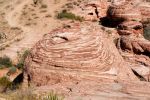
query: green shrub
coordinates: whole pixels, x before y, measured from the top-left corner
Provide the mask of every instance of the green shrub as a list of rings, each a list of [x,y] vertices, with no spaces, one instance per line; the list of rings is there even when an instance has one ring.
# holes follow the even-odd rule
[[[6,67],[11,67],[12,66],[12,62],[10,58],[6,56],[2,57],[0,57],[0,65],[2,65]]]
[[[58,13],[57,18],[60,19],[66,18],[67,19],[75,20],[80,21],[80,22],[84,20],[82,17],[78,16],[77,16],[74,14],[70,12],[68,12],[65,10],[61,11],[63,12]]]
[[[0,78],[0,86],[6,86],[10,84],[10,82],[8,78],[4,76],[5,77]]]
[[[7,75],[10,75],[16,73],[17,69],[17,68],[13,66],[14,67],[10,67],[8,72]]]
[[[146,39],[150,40],[150,27],[146,27],[145,29],[144,27],[144,36]]]
[[[16,67],[19,69],[22,69],[24,65],[25,64],[21,61],[22,62],[17,63]]]
[[[0,78],[0,92],[6,92],[7,88],[11,88],[12,84],[7,77],[3,76],[5,77]]]
[[[0,92],[7,92],[9,90],[10,91],[11,90],[15,90],[19,88],[19,84],[17,84],[13,82],[10,81],[8,77],[4,76],[5,77],[0,78]]]
[[[30,51],[28,50],[26,50],[22,53],[24,54],[18,54],[19,58],[20,58],[18,64],[15,66],[19,69],[23,69],[24,64],[25,60],[30,53]]]
[[[5,67],[5,66],[1,64],[0,65],[0,69],[6,68]]]

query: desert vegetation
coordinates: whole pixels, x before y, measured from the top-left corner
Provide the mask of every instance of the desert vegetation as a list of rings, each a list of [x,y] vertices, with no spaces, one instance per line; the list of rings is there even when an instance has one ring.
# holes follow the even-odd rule
[[[4,91],[5,93],[8,88],[11,89],[12,89],[13,83],[12,85],[12,81],[11,83],[10,80],[5,76],[3,77],[1,77],[0,80],[0,92],[2,92],[3,93]]]
[[[9,57],[5,56],[4,57],[0,57],[0,68],[2,68],[7,67],[5,68],[10,67],[13,65],[11,59]]]
[[[149,40],[150,40],[150,25],[144,28],[144,37]]]
[[[79,21],[81,22],[85,19],[79,16],[76,16],[76,15],[70,12],[67,12],[67,10],[62,10],[62,12],[58,13],[57,16],[58,19],[69,19]]]
[[[18,63],[16,65],[17,68],[22,70],[23,68],[26,57],[30,54],[30,51],[29,50],[25,50],[23,53],[19,53],[18,51]]]
[[[0,69],[6,68],[10,68],[10,73],[12,73],[16,71],[16,69],[15,68],[22,69],[24,65],[25,60],[29,53],[30,53],[29,50],[26,50],[22,53],[18,53],[18,63],[17,64],[13,64],[11,59],[7,56],[0,57]],[[14,67],[14,66],[15,66],[16,67]]]
[[[46,94],[38,95],[34,93],[33,93],[32,89],[28,89],[30,90],[26,90],[22,91],[24,90],[20,91],[22,90],[16,92],[15,94],[11,95],[10,96],[8,99],[9,100],[63,100],[63,97],[57,94],[58,93],[51,92]]]
[[[19,88],[20,83],[17,83],[11,80],[10,81],[10,77],[15,74],[18,73],[18,70],[22,71],[23,69],[24,63],[26,58],[29,53],[29,52],[30,51],[26,50],[22,53],[18,53],[18,62],[17,64],[13,64],[12,60],[8,57],[7,56],[1,57],[0,58],[0,71],[2,70],[6,70],[6,74],[0,77],[0,86],[1,92],[7,92],[9,90],[13,90]]]
[[[45,100],[81,100],[85,100],[89,99],[94,100],[98,98],[98,100],[105,99],[112,99],[116,98],[121,99],[137,99],[142,100],[143,98],[149,99],[150,93],[149,77],[150,65],[150,44],[148,40],[150,40],[150,27],[148,26],[149,22],[150,8],[149,3],[146,4],[145,1],[149,2],[149,0],[130,0],[114,0],[13,0],[0,0],[0,100],[4,98],[4,100]],[[62,93],[65,96],[61,96]]]

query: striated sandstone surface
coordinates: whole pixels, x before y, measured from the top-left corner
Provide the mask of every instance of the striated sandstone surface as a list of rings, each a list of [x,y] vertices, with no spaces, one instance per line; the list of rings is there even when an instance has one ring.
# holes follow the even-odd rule
[[[37,92],[47,92],[53,90],[65,95],[65,100],[76,100],[80,99],[87,100],[141,100],[150,100],[150,84],[148,83],[150,74],[149,72],[150,62],[149,53],[150,55],[150,41],[143,39],[143,26],[141,22],[139,22],[149,18],[145,10],[141,7],[140,0],[129,0],[127,1],[118,3],[114,2],[109,8],[107,17],[111,19],[119,20],[121,19],[121,23],[117,25],[120,37],[117,45],[119,50],[118,51],[112,39],[101,26],[94,23],[88,22],[72,24],[69,25],[65,28],[59,28],[54,30],[47,34],[31,49],[31,53],[27,58],[25,64],[24,81],[25,85],[33,85],[37,86]],[[96,3],[99,0],[95,0],[93,4],[93,2],[84,3],[87,4],[79,7],[83,9],[79,9],[74,11],[73,9],[70,11],[85,18],[86,19],[93,20],[104,17],[106,13],[101,15],[97,15],[98,7],[103,7]],[[108,8],[108,5],[104,7]]]
[[[60,29],[53,31],[50,33],[44,36],[43,39],[36,44],[31,51],[31,54],[26,61],[26,73],[30,78],[32,83],[34,83],[38,86],[58,83],[62,81],[67,81],[71,80],[88,78],[93,80],[97,80],[101,77],[110,79],[115,80],[119,78],[123,80],[132,78],[133,80],[134,76],[131,71],[131,70],[124,62],[122,58],[119,54],[115,46],[105,33],[106,32],[102,31],[98,25],[91,25],[87,23],[80,25],[78,24],[68,29]],[[124,73],[119,71],[124,70]],[[91,77],[97,77],[95,78],[89,78]],[[128,74],[130,76],[125,76]]]
[[[24,82],[38,86],[36,91],[39,93],[44,91],[45,92],[52,90],[56,91],[61,94],[65,95],[65,100],[75,100],[79,99],[88,100],[100,100],[98,99],[106,100],[110,99],[115,100],[121,99],[126,100],[146,99],[150,98],[150,93],[149,89],[150,87],[149,83],[145,82],[140,82],[137,77],[133,73],[130,66],[134,66],[132,64],[126,63],[120,55],[118,51],[112,41],[112,40],[98,25],[89,23],[84,23],[80,24],[74,24],[67,28],[60,28],[55,30],[50,33],[45,35],[42,40],[41,40],[32,48],[31,53],[26,60],[24,78]],[[146,75],[146,79],[149,74],[144,68],[143,71],[136,67],[133,67],[135,71],[140,73],[140,75]]]
[[[149,15],[150,13],[149,9],[150,5],[148,2],[144,2],[139,0],[130,0],[128,1],[120,2],[119,4],[116,2],[113,3],[108,10],[108,14],[107,17],[108,17],[112,20],[121,20],[119,24],[117,25],[117,29],[118,33],[120,36],[117,46],[119,50],[121,55],[122,55],[126,62],[129,62],[133,71],[136,71],[141,75],[143,76],[140,76],[146,79],[143,79],[149,81],[149,76],[150,58],[150,42],[143,37],[143,33],[144,27],[148,25],[147,23],[149,23],[148,21],[150,17]],[[138,14],[135,10],[135,9],[140,11],[139,12],[141,13],[140,17],[141,16],[139,20],[139,17],[135,16],[135,13]],[[130,16],[129,12],[133,12],[132,11],[134,12],[133,15],[135,17]],[[144,71],[142,72],[142,70],[146,70]],[[137,66],[139,67],[136,67]],[[143,66],[145,67],[142,67]],[[143,73],[144,72],[144,75]]]
[[[143,53],[149,56],[150,51],[149,53],[150,42],[145,39],[144,40],[143,33],[143,24],[140,22],[143,22],[149,19],[150,18],[149,13],[149,7],[150,7],[149,3],[143,2],[139,0],[122,0],[122,2],[119,2],[120,1],[112,3],[113,4],[109,7],[107,17],[113,20],[114,19],[119,21],[120,20],[121,20],[119,24],[116,26],[118,27],[117,29],[119,34],[121,38],[119,42],[121,42],[120,44],[122,49],[125,50],[133,51],[135,53],[141,54]],[[141,10],[144,9],[146,10]]]
[[[111,4],[107,12],[107,17],[108,17],[114,20],[115,19],[120,20],[135,21],[147,21],[150,17],[150,3],[148,2],[144,2],[140,0],[120,0]],[[119,5],[118,3],[119,2]]]
[[[141,13],[137,7],[137,5],[133,5],[132,2],[127,1],[125,2],[124,2],[118,5],[119,4],[114,3],[110,6],[107,12],[108,17],[113,18],[111,19],[126,20],[139,20],[139,22],[142,18],[142,17]]]

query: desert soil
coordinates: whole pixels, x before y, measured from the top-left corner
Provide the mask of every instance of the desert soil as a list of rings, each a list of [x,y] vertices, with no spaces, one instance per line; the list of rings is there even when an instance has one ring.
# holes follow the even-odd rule
[[[66,0],[43,0],[43,2],[35,6],[32,0],[0,0],[0,4],[3,6],[0,6],[0,11],[3,15],[3,16],[0,20],[5,20],[5,23],[10,27],[15,27],[22,30],[21,33],[23,39],[21,39],[12,43],[5,48],[4,50],[0,51],[0,56],[6,55],[13,59],[17,57],[17,52],[19,52],[22,50],[24,50],[32,47],[37,41],[41,39],[44,34],[48,33],[53,29],[60,26],[62,24],[55,18],[56,12],[68,1]],[[0,23],[3,24],[1,21]],[[2,28],[4,28],[3,26]]]

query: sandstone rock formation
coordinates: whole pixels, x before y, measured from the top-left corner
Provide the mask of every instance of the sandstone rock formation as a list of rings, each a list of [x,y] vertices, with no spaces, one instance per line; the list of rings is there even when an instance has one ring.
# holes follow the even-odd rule
[[[150,13],[149,9],[150,7],[148,3],[140,1],[141,0],[127,0],[123,2],[123,0],[119,3],[115,2],[109,7],[107,17],[112,20],[119,21],[116,26],[117,26],[118,34],[120,35],[120,39],[118,39],[118,47],[122,56],[124,57],[127,62],[131,62],[130,64],[134,66],[144,66],[149,67],[150,61],[149,56],[150,58],[150,42],[143,37],[143,29],[146,23],[150,17],[149,15]],[[149,75],[142,75],[145,76],[145,80],[148,80]],[[136,68],[132,67],[132,69],[136,70]],[[137,68],[141,70],[140,67]],[[122,49],[123,51],[123,52],[121,51]],[[135,64],[139,63],[138,64],[138,65]],[[143,67],[141,68],[145,69]],[[129,13],[132,12],[134,13]],[[144,25],[142,24],[145,23]],[[139,12],[136,12],[137,11]],[[133,64],[134,62],[134,65]]]
[[[135,53],[144,53],[149,54],[150,52],[149,53],[150,42],[144,39],[143,36],[143,26],[141,22],[141,21],[146,20],[143,18],[149,18],[149,16],[148,16],[150,12],[148,12],[148,8],[147,6],[147,11],[146,13],[143,9],[142,11],[142,5],[147,3],[142,3],[142,1],[138,0],[131,0],[122,2],[119,5],[116,1],[116,4],[115,2],[109,7],[107,17],[113,20],[120,20],[120,24],[118,24],[118,32],[121,36],[121,44],[122,49],[126,50],[130,50],[134,52]],[[146,8],[145,9],[146,11]]]
[[[123,99],[127,100],[142,99],[150,99],[149,93],[150,95],[149,87],[150,89],[150,84],[145,81],[149,81],[150,71],[149,67],[150,65],[150,60],[149,56],[150,52],[150,41],[143,39],[143,24],[139,21],[143,21],[143,18],[147,19],[149,17],[142,13],[146,11],[140,10],[139,4],[139,0],[135,0],[136,2],[131,1],[133,0],[129,0],[118,4],[114,3],[110,6],[108,10],[107,17],[112,20],[121,21],[119,24],[117,24],[118,29],[117,29],[120,36],[118,43],[118,51],[111,37],[103,30],[101,26],[94,23],[88,22],[79,23],[67,25],[67,27],[54,30],[44,36],[42,40],[35,44],[25,62],[24,81],[27,85],[33,85],[38,86],[38,92],[41,91],[59,90],[58,92],[63,94],[67,96],[67,100],[73,100],[80,99],[77,97],[82,97],[83,100],[97,100],[104,99],[117,100]],[[95,2],[100,0],[96,0],[93,4],[92,2],[85,3],[86,5],[79,7],[82,9],[75,10],[71,10],[74,14],[80,15],[90,20],[101,18],[105,16],[105,14],[96,13],[100,6],[102,12],[101,6]],[[104,7],[108,8],[108,5]],[[80,10],[85,9],[87,10]]]
[[[108,2],[106,1],[108,0],[91,0],[93,1],[90,0],[86,2],[85,2],[82,4],[80,4],[80,7],[76,6],[75,9],[72,9],[71,12],[73,12],[73,13],[82,17],[87,21],[98,21],[99,19],[100,18],[106,16],[106,14],[108,7],[110,3]]]
[[[129,37],[123,36],[122,36],[120,41],[121,43],[121,47],[124,51],[126,49],[134,52],[138,54],[147,54],[145,55],[149,56],[150,50],[150,42],[148,40],[135,38],[134,39]]]
[[[107,12],[107,16],[108,18],[117,22],[118,20],[118,22],[121,21],[119,22],[127,21],[131,21],[144,22],[148,21],[150,17],[149,18],[150,14],[150,4],[148,2],[144,2],[140,0],[120,0],[116,2],[113,2],[109,7]]]
[[[30,77],[32,83],[36,84],[38,86],[53,84],[59,83],[65,81],[71,81],[84,79],[97,80],[101,77],[112,80],[122,79],[123,80],[134,79],[135,77],[132,72],[130,68],[124,62],[122,58],[119,54],[115,46],[105,33],[100,29],[98,25],[91,25],[86,23],[87,25],[84,24],[80,25],[78,24],[68,29],[60,29],[53,31],[50,33],[44,36],[44,38],[35,45],[31,51],[31,54],[26,61],[26,75]]]
[[[120,55],[118,51],[112,41],[110,37],[101,29],[99,25],[95,24],[87,23],[83,23],[81,24],[77,24],[71,25],[67,28],[60,28],[55,30],[50,33],[45,35],[42,40],[41,40],[32,48],[31,53],[26,60],[24,76],[24,82],[38,86],[37,92],[43,92],[43,91],[47,92],[51,90],[55,90],[59,93],[64,94],[67,100],[75,100],[80,98],[84,100],[92,100],[107,99],[116,100],[116,98],[128,100],[147,98],[149,98],[149,94],[150,94],[149,90],[150,86],[149,83],[141,82],[137,79],[136,75],[141,79],[145,79],[144,77],[150,75],[144,68],[143,71],[136,67],[135,70],[136,76],[132,71],[130,65],[126,63]],[[140,75],[144,75],[142,77]]]
[[[126,22],[122,22],[122,23],[118,25],[118,33],[121,35],[131,35],[131,34],[137,37],[141,37],[139,36],[143,35],[143,27],[142,23],[134,21],[124,21]]]
[[[109,8],[107,12],[107,16],[111,18],[111,19],[124,20],[138,20],[138,21],[142,20],[141,12],[139,10],[137,6],[138,5],[133,5],[133,3],[128,1],[124,2],[123,2],[120,4],[113,3]]]

